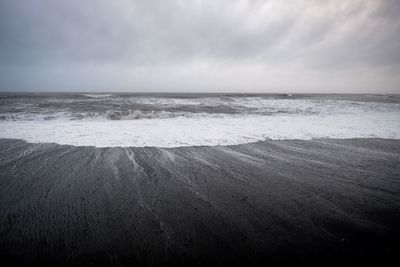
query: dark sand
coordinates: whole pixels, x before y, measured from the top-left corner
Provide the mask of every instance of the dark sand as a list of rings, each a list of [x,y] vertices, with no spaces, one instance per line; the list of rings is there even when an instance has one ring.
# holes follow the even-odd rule
[[[387,261],[400,252],[400,141],[380,139],[291,141],[268,141],[228,147],[193,147],[168,149],[156,148],[102,148],[65,146],[53,144],[30,144],[22,141],[2,139],[0,144],[0,265],[6,262],[16,265],[74,265],[84,266],[112,264],[116,266],[179,264],[185,265],[240,264],[248,266],[269,263],[277,265],[290,262],[325,264],[369,263]]]

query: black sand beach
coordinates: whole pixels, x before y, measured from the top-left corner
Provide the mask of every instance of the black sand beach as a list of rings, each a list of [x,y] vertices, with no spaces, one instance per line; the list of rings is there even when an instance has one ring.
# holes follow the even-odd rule
[[[0,139],[0,265],[75,265],[152,266],[168,264],[202,266],[212,264],[253,265],[295,263],[335,264],[386,262],[400,252],[400,140],[370,139],[293,141],[267,141],[234,146],[163,148],[109,148],[79,147],[50,144],[32,144],[17,140]]]

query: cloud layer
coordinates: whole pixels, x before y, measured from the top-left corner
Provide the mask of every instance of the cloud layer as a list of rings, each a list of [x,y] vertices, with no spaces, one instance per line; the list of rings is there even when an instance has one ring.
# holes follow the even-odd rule
[[[58,0],[0,0],[0,90],[86,91],[90,90],[113,91],[172,91],[321,92],[374,92],[379,93],[400,92],[400,0],[329,0],[325,1],[313,0],[282,1],[278,0],[248,0],[194,1],[174,0],[154,1]]]

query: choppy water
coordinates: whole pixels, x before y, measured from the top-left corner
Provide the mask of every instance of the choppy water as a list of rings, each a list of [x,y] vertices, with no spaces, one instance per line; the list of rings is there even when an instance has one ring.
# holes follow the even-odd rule
[[[211,145],[231,145],[270,139],[352,138],[363,137],[400,138],[400,95],[292,95],[288,94],[276,95],[200,94],[29,94],[2,93],[0,97],[0,138],[12,138],[23,139],[30,142],[53,142],[63,144],[105,147],[110,146],[158,146],[165,147]]]

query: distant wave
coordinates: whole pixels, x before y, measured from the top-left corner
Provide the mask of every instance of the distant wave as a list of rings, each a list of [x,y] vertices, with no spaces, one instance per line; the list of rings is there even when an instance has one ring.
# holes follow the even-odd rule
[[[108,98],[115,97],[111,94],[83,94],[83,96],[90,98]]]

